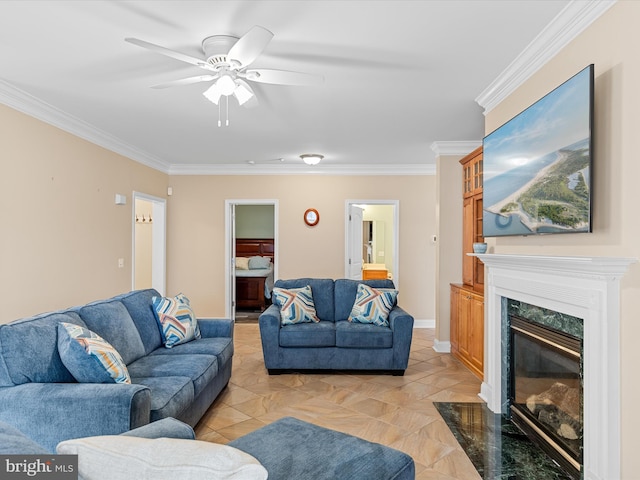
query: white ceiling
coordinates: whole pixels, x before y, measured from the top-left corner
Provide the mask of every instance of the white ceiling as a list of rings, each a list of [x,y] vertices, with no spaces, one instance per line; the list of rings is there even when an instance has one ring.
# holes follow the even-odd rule
[[[37,105],[40,117],[143,163],[170,173],[305,171],[337,171],[352,168],[375,171],[416,171],[434,164],[433,142],[481,140],[484,133],[483,111],[475,100],[568,4],[570,0],[326,1],[56,1],[2,0],[0,10],[0,101]],[[242,36],[255,24],[271,30],[275,37],[252,66],[300,71],[324,76],[324,84],[316,88],[254,84],[260,105],[250,110],[229,99],[229,127],[217,127],[218,108],[200,95],[209,84],[197,84],[160,90],[148,86],[207,72],[123,41],[125,37],[134,37],[202,58],[201,41],[208,36],[219,34]],[[298,154],[320,152],[327,158],[317,167],[302,166]]]

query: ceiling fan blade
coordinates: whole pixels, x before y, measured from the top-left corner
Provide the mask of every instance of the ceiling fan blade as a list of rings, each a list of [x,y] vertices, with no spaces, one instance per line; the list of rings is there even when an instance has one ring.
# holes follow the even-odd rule
[[[162,89],[177,86],[187,85],[201,82],[205,82],[215,80],[219,75],[201,75],[203,76],[198,76],[186,78],[154,85],[151,86],[151,88],[158,89]]]
[[[194,57],[159,46],[139,39],[129,37],[124,40],[133,44],[156,52],[169,57],[203,68],[212,69],[206,62],[205,60]]]
[[[263,27],[256,25],[237,41],[230,49],[227,55],[228,59],[238,61],[241,68],[245,67],[254,61],[262,52],[274,36],[273,33]]]
[[[298,72],[270,69],[253,69],[243,72],[242,76],[248,80],[262,83],[301,86],[313,86],[320,85],[324,82],[324,78],[321,76]]]

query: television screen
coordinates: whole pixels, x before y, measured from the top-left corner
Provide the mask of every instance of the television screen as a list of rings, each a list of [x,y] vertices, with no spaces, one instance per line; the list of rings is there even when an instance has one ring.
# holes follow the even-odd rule
[[[593,99],[594,67],[590,65],[484,138],[483,143],[483,235],[487,237],[584,232],[591,232],[591,186]]]

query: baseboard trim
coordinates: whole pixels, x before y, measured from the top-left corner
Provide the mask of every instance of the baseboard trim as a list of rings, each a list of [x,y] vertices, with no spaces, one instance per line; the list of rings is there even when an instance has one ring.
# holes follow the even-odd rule
[[[433,347],[434,351],[438,352],[439,353],[450,353],[451,351],[451,346],[450,341],[440,341],[436,339],[434,339],[434,343]]]
[[[414,328],[435,328],[435,319],[434,319],[428,320],[430,319],[416,320],[414,318]]]

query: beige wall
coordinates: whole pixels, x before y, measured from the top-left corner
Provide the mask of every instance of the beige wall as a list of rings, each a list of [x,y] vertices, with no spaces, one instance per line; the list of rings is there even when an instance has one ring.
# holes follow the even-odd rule
[[[513,94],[486,116],[486,133],[490,132],[591,62],[595,64],[595,138],[593,178],[594,201],[593,206],[594,232],[590,234],[573,234],[552,236],[488,239],[491,248],[498,253],[619,256],[640,258],[640,224],[638,220],[640,164],[638,157],[638,133],[640,129],[640,56],[637,49],[640,44],[640,31],[637,27],[640,16],[640,1],[619,1],[607,12]],[[640,337],[640,265],[636,263],[622,279],[621,335],[622,429],[622,472],[625,479],[638,478],[640,470],[640,456],[636,454],[637,435],[640,430],[640,418],[637,414],[637,406],[640,401],[640,385],[637,368],[640,363],[640,350],[637,345]]]
[[[224,248],[225,244],[225,199],[278,199],[279,278],[315,277],[344,278],[345,204],[346,199],[378,199],[399,200],[400,246],[399,303],[417,319],[433,319],[435,315],[435,247],[429,243],[428,237],[435,232],[435,176],[372,176],[368,177],[332,176],[174,176],[169,180],[174,192],[168,201],[168,293],[175,294],[181,291],[189,296],[199,316],[222,316],[225,312]],[[308,208],[317,208],[321,221],[314,227],[305,226],[302,213]]]
[[[462,210],[463,206],[462,191],[462,168],[459,162],[462,156],[439,156],[437,160],[437,192],[436,215],[437,226],[436,281],[436,325],[435,338],[437,342],[446,342],[450,340],[450,283],[462,283]]]
[[[0,104],[1,159],[2,163],[0,217],[2,231],[0,235],[0,290],[7,301],[0,313],[0,323],[5,323],[20,317],[75,305],[131,290],[132,232],[133,190],[161,196],[166,192],[167,176]],[[127,205],[115,205],[115,193],[127,195]],[[124,258],[125,268],[118,268],[118,258]]]

